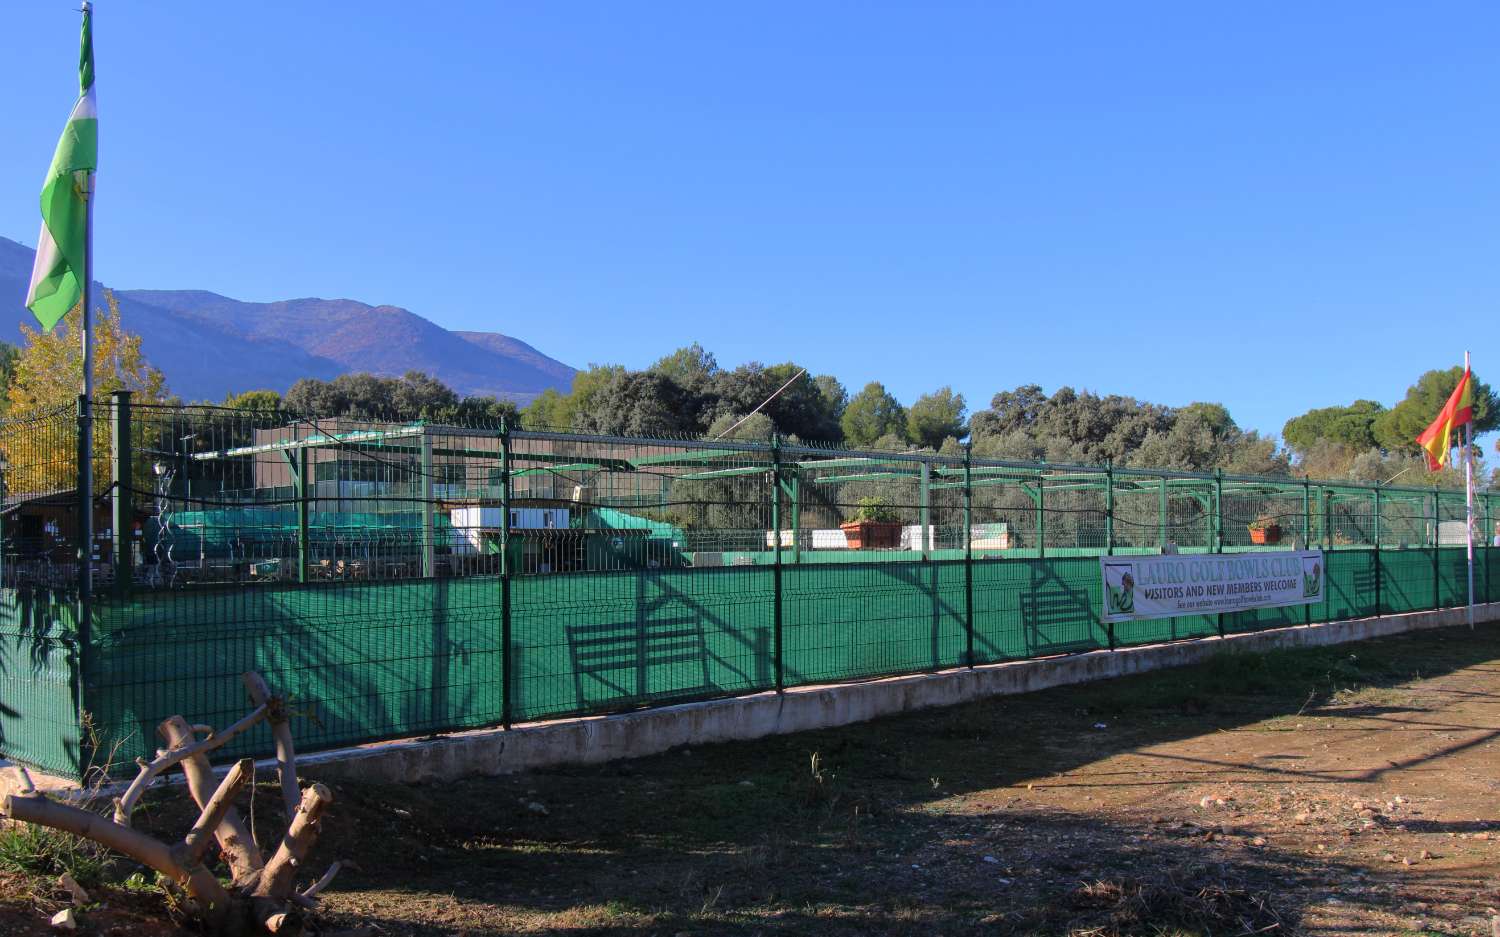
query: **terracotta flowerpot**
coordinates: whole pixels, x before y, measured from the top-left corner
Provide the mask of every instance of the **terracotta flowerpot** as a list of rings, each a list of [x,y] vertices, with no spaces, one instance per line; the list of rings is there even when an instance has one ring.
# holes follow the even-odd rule
[[[895,548],[900,545],[901,523],[895,522],[850,521],[840,525],[850,549],[872,549]]]
[[[1282,535],[1282,529],[1278,524],[1267,527],[1259,528],[1250,528],[1251,543],[1258,545],[1276,544],[1280,542]]]

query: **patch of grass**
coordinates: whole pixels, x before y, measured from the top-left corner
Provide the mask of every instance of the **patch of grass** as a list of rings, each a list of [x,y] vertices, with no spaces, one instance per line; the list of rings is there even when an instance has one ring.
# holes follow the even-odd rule
[[[34,824],[13,823],[0,830],[0,869],[26,875],[54,878],[66,872],[85,887],[96,885],[103,880],[111,864],[109,854],[103,846],[77,835]]]
[[[90,888],[104,883],[116,864],[109,850],[100,843],[75,834],[35,824],[0,822],[0,871],[9,871],[21,875],[54,879],[67,872],[82,886]],[[103,794],[124,741],[108,743],[98,732],[94,717],[86,711],[81,714],[80,727],[86,737],[90,758],[84,769],[84,785],[80,796],[71,802],[73,806],[97,813],[100,806],[112,807],[112,799]]]

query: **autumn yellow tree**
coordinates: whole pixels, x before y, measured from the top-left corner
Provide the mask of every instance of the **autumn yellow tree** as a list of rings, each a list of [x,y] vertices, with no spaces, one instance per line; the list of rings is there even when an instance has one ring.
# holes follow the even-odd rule
[[[10,467],[5,483],[9,491],[24,495],[60,491],[76,486],[76,400],[80,389],[82,368],[81,305],[76,305],[50,334],[21,325],[24,340],[7,391],[5,422],[0,431],[0,446]],[[107,309],[96,309],[92,325],[94,351],[93,370],[96,401],[117,390],[131,390],[136,403],[159,403],[167,400],[166,376],[145,359],[140,336],[128,332],[122,325],[117,301],[110,291],[105,292]],[[96,488],[107,485],[110,431],[107,408],[99,406],[93,438]]]

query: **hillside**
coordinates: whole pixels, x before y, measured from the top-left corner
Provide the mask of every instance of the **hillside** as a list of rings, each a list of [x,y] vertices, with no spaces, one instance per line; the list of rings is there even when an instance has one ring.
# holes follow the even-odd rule
[[[515,338],[495,332],[452,332],[400,306],[373,306],[352,300],[307,298],[265,303],[244,302],[202,290],[115,290],[127,329],[141,334],[147,357],[165,372],[172,391],[185,399],[219,399],[231,392],[263,387],[283,391],[301,376],[326,379],[355,370],[395,376],[413,368],[433,375],[464,395],[487,394],[526,401],[549,387],[568,388],[574,370]],[[33,321],[23,304],[34,251],[15,241],[0,239],[0,340],[18,342],[20,323]]]

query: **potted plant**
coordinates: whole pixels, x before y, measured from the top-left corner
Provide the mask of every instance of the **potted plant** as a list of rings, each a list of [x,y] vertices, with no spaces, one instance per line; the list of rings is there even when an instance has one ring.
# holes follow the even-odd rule
[[[1248,525],[1252,543],[1258,545],[1275,544],[1280,542],[1282,535],[1282,529],[1278,519],[1269,515],[1261,515]]]
[[[850,520],[840,525],[850,549],[869,549],[896,548],[900,545],[901,526],[897,512],[884,498],[876,497],[860,498],[858,509]]]

